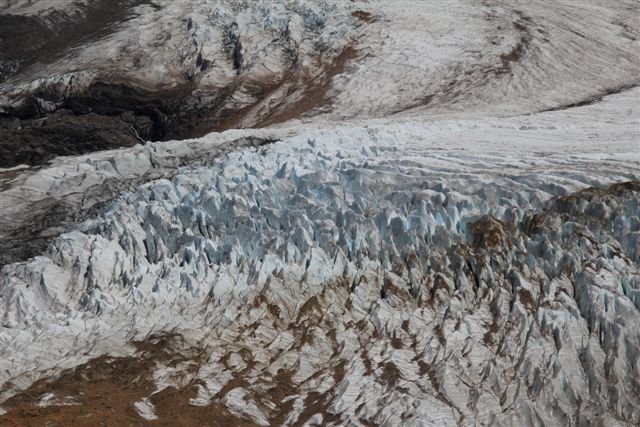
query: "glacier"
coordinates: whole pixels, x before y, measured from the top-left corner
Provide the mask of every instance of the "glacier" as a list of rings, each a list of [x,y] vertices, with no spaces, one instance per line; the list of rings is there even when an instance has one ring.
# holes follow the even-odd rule
[[[577,425],[627,426],[640,424],[640,106],[638,32],[632,24],[639,5],[631,1],[590,4],[487,1],[415,2],[174,2],[130,3],[135,13],[108,34],[79,45],[43,68],[29,67],[0,84],[1,111],[17,110],[34,100],[50,114],[94,83],[125,82],[140,90],[165,90],[191,82],[181,118],[209,126],[212,119],[200,110],[214,105],[231,129],[194,138],[140,143],[120,149],[57,157],[37,166],[17,165],[0,170],[0,421],[80,419],[101,416],[117,424],[170,423],[176,425],[498,425]],[[89,0],[67,0],[45,8],[41,2],[0,1],[3,12],[33,16],[55,27],[54,18],[81,15],[94,4]]]
[[[272,413],[259,398],[279,370],[290,369],[296,394],[290,421],[297,420],[312,390],[319,390],[327,410],[340,415],[341,422],[363,418],[389,425],[417,420],[460,424],[471,419],[506,424],[566,423],[597,419],[607,425],[621,419],[634,424],[640,417],[638,398],[605,385],[613,382],[632,389],[637,386],[640,311],[638,268],[640,257],[640,227],[637,167],[616,173],[594,167],[589,174],[579,174],[595,160],[549,156],[533,167],[510,164],[516,160],[502,153],[471,153],[427,147],[401,126],[380,125],[331,131],[313,129],[267,145],[237,150],[205,165],[182,166],[172,178],[153,180],[115,200],[77,230],[57,237],[44,254],[30,261],[5,266],[2,271],[3,372],[15,384],[31,384],[43,371],[67,367],[102,353],[129,354],[128,342],[169,331],[205,341],[211,353],[197,374],[210,381],[237,368],[220,365],[219,357],[251,351],[254,366],[245,376],[255,380],[241,390],[244,401],[254,403],[255,411],[243,413],[255,421],[268,420]],[[217,393],[200,385],[200,405],[209,402]],[[229,402],[228,407],[248,411],[249,405]],[[334,379],[338,365],[343,373]]]

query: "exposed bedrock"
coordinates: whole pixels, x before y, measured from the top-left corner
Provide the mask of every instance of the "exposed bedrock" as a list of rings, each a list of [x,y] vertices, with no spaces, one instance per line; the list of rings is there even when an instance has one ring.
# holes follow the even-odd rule
[[[3,137],[0,141],[0,167],[9,167],[21,164],[38,165],[59,155],[74,155],[134,145],[140,143],[196,134],[191,129],[201,122],[201,115],[192,110],[182,111],[182,104],[189,94],[187,89],[148,92],[121,85],[105,83],[92,83],[88,88],[72,96],[61,96],[53,91],[38,93],[26,104],[0,118],[0,127]],[[40,109],[43,98],[58,99],[51,111]]]
[[[65,13],[47,9],[22,16],[19,4],[2,11],[1,19],[11,21],[13,26],[6,27],[2,47],[17,65],[0,85],[0,167],[11,167],[19,164],[38,165],[58,155],[79,154],[134,144],[138,142],[190,138],[235,127],[251,127],[267,120],[274,122],[291,108],[296,110],[285,117],[298,116],[323,101],[332,75],[341,72],[345,54],[352,51],[353,30],[363,22],[338,3],[290,2],[286,3],[225,1],[205,3],[127,1],[82,3],[78,0],[77,10]],[[28,26],[31,21],[44,30],[36,42],[25,36],[10,44],[14,32],[21,34],[20,25]],[[98,23],[96,33],[85,33],[85,26],[93,24],[92,17],[103,7],[106,16]],[[316,98],[308,101],[311,90]],[[21,49],[20,45],[34,46]]]

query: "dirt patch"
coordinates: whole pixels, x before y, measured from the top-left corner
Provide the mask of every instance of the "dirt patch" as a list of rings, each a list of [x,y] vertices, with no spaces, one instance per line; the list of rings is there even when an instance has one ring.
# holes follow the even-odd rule
[[[486,216],[474,222],[473,222],[468,225],[469,229],[473,236],[474,246],[477,249],[481,248],[488,249],[492,249],[506,247],[510,246],[510,240],[506,231],[506,224],[503,222],[493,217]]]
[[[544,223],[546,216],[545,212],[543,211],[537,213],[526,216],[523,221],[521,227],[523,231],[526,235],[530,237],[544,230]]]
[[[321,423],[324,425],[336,423],[340,420],[340,415],[328,411],[328,409],[332,402],[331,398],[334,391],[330,389],[324,393],[320,393],[312,391],[306,397],[304,401],[304,408],[292,426],[297,427],[302,427],[312,417],[316,414],[321,414],[323,418]],[[332,368],[332,375],[336,385],[342,381],[346,374],[346,361],[340,361]]]
[[[369,356],[367,351],[363,350],[361,353],[361,357],[363,364],[365,368],[365,375],[368,376],[372,375],[374,373],[373,364],[373,363]]]
[[[304,409],[292,425],[294,427],[303,427],[308,420],[316,414],[322,414],[323,418],[322,421],[323,425],[326,425],[340,421],[340,416],[336,414],[328,412],[328,408],[331,403],[329,392],[322,393],[314,392],[310,392],[304,401]]]
[[[59,377],[43,379],[35,383],[28,389],[7,400],[2,406],[8,412],[0,418],[0,425],[13,426],[94,426],[98,425],[111,426],[119,425],[140,426],[145,425],[168,426],[178,425],[239,426],[254,426],[251,421],[235,415],[218,403],[202,406],[189,405],[189,400],[197,395],[197,382],[189,382],[182,388],[168,387],[152,395],[156,389],[152,373],[158,362],[168,366],[187,362],[200,363],[203,350],[195,348],[182,348],[180,337],[173,335],[154,337],[134,344],[140,349],[134,357],[117,357],[101,356],[77,367],[63,372]],[[133,405],[146,397],[155,407],[156,420],[150,421],[141,417]],[[37,404],[50,394],[65,403],[42,407]]]
[[[324,71],[309,81],[302,83],[302,95],[299,101],[287,106],[282,110],[276,110],[254,125],[253,127],[264,127],[285,122],[289,120],[301,117],[306,113],[312,110],[327,104],[329,100],[327,96],[327,92],[331,85],[332,79],[335,76],[342,73],[348,63],[356,58],[358,54],[357,50],[352,46],[347,46],[324,70]]]
[[[495,299],[489,306],[492,317],[492,321],[488,328],[487,332],[484,334],[483,339],[484,344],[488,347],[492,346],[495,342],[494,337],[500,330],[501,321],[500,323],[501,314],[497,305]]]
[[[296,319],[296,323],[300,323],[303,319],[307,319],[311,318],[313,314],[317,311],[317,312],[321,312],[318,296],[314,295],[305,302],[300,309],[297,315]]]
[[[442,327],[440,324],[436,324],[433,329],[434,336],[437,338],[440,345],[443,346],[446,344],[446,341]]]
[[[636,193],[640,192],[640,181],[628,181],[614,184],[609,187],[609,192],[616,196],[620,196],[627,193]]]
[[[427,376],[435,392],[435,397],[444,403],[449,406],[453,406],[453,404],[450,400],[441,390],[441,384],[438,378],[437,373],[434,369],[432,365],[427,363],[420,358],[418,361],[420,375]]]
[[[501,65],[502,66],[496,69],[497,74],[503,74],[510,73],[514,65],[522,60],[530,47],[532,39],[533,39],[529,29],[532,19],[519,11],[514,11],[517,17],[513,24],[519,35],[519,39],[515,46],[510,51],[500,55]]]
[[[392,337],[390,341],[393,348],[396,349],[402,349],[403,347],[403,342],[401,338],[397,336],[395,330]]]
[[[488,347],[492,345],[493,345],[494,341],[493,335],[498,333],[500,329],[500,325],[498,319],[494,315],[494,317],[486,333],[484,334],[483,339],[484,344]]]
[[[367,23],[370,23],[375,21],[376,20],[375,16],[368,12],[360,10],[355,10],[351,15]]]
[[[403,376],[398,368],[393,362],[389,361],[383,365],[383,370],[380,378],[382,381],[382,383],[386,385],[387,389],[390,389],[394,387]]]
[[[289,414],[293,409],[293,404],[296,399],[290,399],[286,400],[286,398],[293,395],[297,395],[299,391],[292,379],[294,372],[280,369],[277,374],[273,379],[273,386],[269,390],[268,396],[264,396],[276,405],[277,411],[270,419],[271,425],[277,426],[283,424]]]
[[[532,295],[528,290],[524,289],[520,289],[519,293],[520,301],[523,305],[531,314],[535,314],[537,310],[537,304]]]
[[[514,48],[510,51],[499,56],[502,63],[502,67],[498,72],[505,73],[510,71],[514,63],[520,62],[524,58],[527,48],[532,40],[526,26],[522,23],[517,21],[518,22],[514,22],[514,26],[520,33],[520,39]]]

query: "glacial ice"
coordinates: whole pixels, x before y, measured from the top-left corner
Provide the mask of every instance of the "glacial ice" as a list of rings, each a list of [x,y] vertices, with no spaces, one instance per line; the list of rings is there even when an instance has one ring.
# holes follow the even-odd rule
[[[487,174],[487,165],[466,164],[467,170],[443,181],[446,165],[467,161],[457,152],[434,152],[402,138],[373,137],[364,127],[349,134],[305,133],[265,146],[238,150],[209,165],[184,167],[173,178],[154,180],[117,199],[77,230],[57,237],[43,256],[3,267],[1,284],[3,375],[24,386],[44,372],[104,352],[127,353],[126,343],[158,332],[179,331],[252,348],[289,358],[301,380],[342,360],[347,371],[331,395],[332,410],[351,420],[353,410],[367,401],[365,416],[380,422],[399,423],[398,413],[415,420],[458,421],[471,417],[489,421],[501,413],[499,423],[561,422],[575,416],[578,406],[582,417],[598,417],[604,423],[614,419],[640,421],[639,403],[633,393],[620,394],[606,384],[615,381],[633,389],[637,383],[640,321],[638,279],[640,221],[637,183],[590,190],[572,170],[558,170],[556,182],[532,184],[527,170]],[[327,311],[317,336],[298,350],[299,334],[280,328],[296,319],[310,300]],[[245,342],[243,328],[270,315],[280,343],[265,348]],[[266,409],[241,389],[227,396],[229,408],[250,408],[244,415],[263,423]],[[256,313],[251,302],[263,300],[276,311]],[[603,182],[638,179],[636,175],[602,175]],[[384,371],[398,371],[399,384],[385,385]],[[363,368],[358,354],[382,368]],[[319,337],[334,330],[336,345]],[[372,341],[356,339],[353,334],[379,337]],[[379,393],[380,387],[392,387],[393,393]]]
[[[76,157],[56,158],[43,167],[3,171],[0,182],[1,259],[0,284],[0,402],[44,379],[103,355],[142,357],[136,344],[175,334],[183,340],[169,349],[184,357],[177,363],[154,359],[153,378],[157,391],[192,386],[189,404],[200,407],[214,403],[255,424],[416,425],[640,425],[640,150],[638,135],[637,41],[623,35],[638,6],[631,0],[584,5],[578,15],[574,2],[559,0],[548,6],[533,2],[434,2],[427,8],[398,8],[396,2],[367,2],[371,20],[357,32],[351,3],[330,10],[309,2],[255,2],[242,10],[231,2],[199,3],[190,20],[185,5],[162,0],[162,12],[147,11],[110,36],[79,47],[75,62],[59,61],[46,65],[54,81],[36,81],[27,91],[51,84],[71,89],[67,65],[81,69],[106,49],[138,52],[144,59],[156,53],[159,60],[125,64],[132,82],[170,84],[195,76],[201,89],[217,90],[226,83],[241,83],[224,102],[230,110],[252,106],[239,123],[249,127],[305,93],[290,94],[285,72],[295,53],[308,72],[316,73],[358,35],[359,58],[332,79],[325,105],[273,128],[235,130],[194,140],[168,141]],[[155,417],[163,408],[152,403],[155,393],[130,403],[142,417]],[[121,67],[113,61],[96,68],[107,78]],[[256,96],[271,78],[284,87]],[[74,84],[89,84],[96,76],[79,71]],[[6,102],[19,107],[24,86]],[[154,44],[171,35],[160,53]],[[314,55],[321,46],[327,57]]]

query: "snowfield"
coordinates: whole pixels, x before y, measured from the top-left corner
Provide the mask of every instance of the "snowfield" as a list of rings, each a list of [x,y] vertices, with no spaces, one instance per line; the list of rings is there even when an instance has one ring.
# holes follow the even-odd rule
[[[599,7],[561,0],[550,5],[534,2],[435,2],[339,2],[330,36],[336,52],[358,39],[360,56],[333,77],[326,100],[290,119],[266,128],[232,130],[195,139],[141,144],[130,148],[55,159],[40,168],[18,167],[0,172],[0,245],[4,265],[0,271],[0,407],[8,415],[29,400],[43,407],[80,405],[83,397],[63,388],[38,391],[100,363],[132,360],[140,362],[135,381],[151,383],[126,404],[132,420],[168,420],[163,394],[172,389],[192,411],[213,407],[238,424],[261,425],[640,425],[640,91],[638,81],[637,29],[629,24],[639,7],[633,2],[603,2]],[[284,90],[250,101],[240,124],[248,126],[287,106],[278,97],[305,95]],[[301,17],[261,2],[262,7],[293,25]],[[237,14],[239,28],[253,28],[254,8]],[[354,31],[349,8],[358,8],[363,24]],[[185,12],[175,3],[166,7],[174,14]],[[258,46],[266,36],[249,31]],[[262,56],[250,63],[270,65]]]

